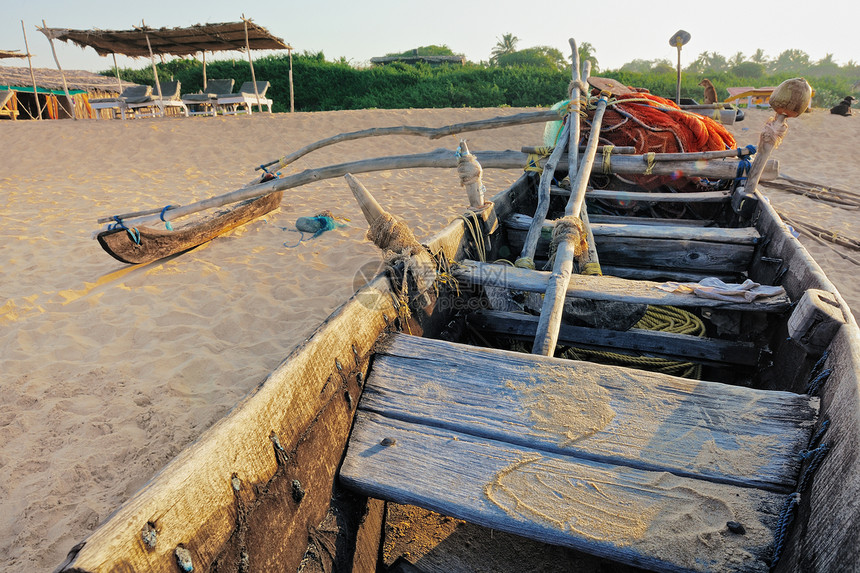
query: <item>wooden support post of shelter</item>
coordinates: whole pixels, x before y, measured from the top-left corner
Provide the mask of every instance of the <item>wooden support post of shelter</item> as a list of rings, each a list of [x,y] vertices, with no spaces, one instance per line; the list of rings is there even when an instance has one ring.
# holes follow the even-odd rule
[[[294,114],[294,95],[293,76],[292,53],[292,48],[291,46],[288,47],[289,65],[289,78],[290,100],[290,112]]]
[[[116,59],[116,54],[112,52],[112,57],[114,65],[115,73],[117,79],[118,91],[118,95],[122,94],[123,90],[122,83],[118,69],[118,65]]]
[[[154,55],[148,33],[145,36],[147,45],[149,52],[152,67],[158,95],[159,101],[162,97],[162,93],[156,65],[154,58]],[[142,27],[146,27],[144,23]]]
[[[251,53],[248,31],[248,24],[249,20],[245,18],[243,13],[242,18],[244,25],[246,48],[250,68],[251,72],[252,82],[254,86],[254,91],[258,107],[258,110],[261,114],[263,110],[263,105],[261,101],[257,85]]]
[[[32,65],[31,55],[29,49],[24,22],[21,19],[22,31],[25,45],[26,57],[27,57],[30,75],[33,83],[33,92],[37,110],[37,119],[41,121],[42,117],[41,112],[42,108],[39,102],[37,91],[37,85]]]
[[[67,101],[70,107],[70,115],[75,121],[77,118],[75,112],[75,104],[69,92],[64,72],[59,62],[54,45],[52,33],[49,30],[44,19],[42,20],[43,28],[40,29],[48,39],[56,65],[60,72]]]
[[[206,64],[205,50],[202,50],[201,53],[202,58],[203,78],[203,86],[204,92],[208,84]]]

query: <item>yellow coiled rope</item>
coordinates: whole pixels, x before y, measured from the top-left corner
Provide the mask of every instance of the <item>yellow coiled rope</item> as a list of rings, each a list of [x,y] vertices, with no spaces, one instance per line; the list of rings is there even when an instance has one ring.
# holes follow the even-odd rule
[[[589,360],[636,368],[695,379],[701,379],[701,365],[693,363],[660,358],[637,356],[573,347],[569,347],[560,353],[560,357],[577,360]],[[649,305],[644,316],[632,327],[634,328],[703,337],[705,333],[704,323],[695,315],[687,311],[672,306],[653,306]]]

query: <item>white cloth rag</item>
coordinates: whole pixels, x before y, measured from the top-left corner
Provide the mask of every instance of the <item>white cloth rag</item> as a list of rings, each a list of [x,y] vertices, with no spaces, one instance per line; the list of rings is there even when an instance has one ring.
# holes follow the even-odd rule
[[[708,277],[697,283],[687,283],[669,282],[656,286],[662,290],[677,293],[693,293],[700,297],[733,302],[751,302],[759,298],[786,294],[784,288],[780,286],[768,286],[760,284],[748,279],[741,284],[731,283],[726,283],[714,277]]]

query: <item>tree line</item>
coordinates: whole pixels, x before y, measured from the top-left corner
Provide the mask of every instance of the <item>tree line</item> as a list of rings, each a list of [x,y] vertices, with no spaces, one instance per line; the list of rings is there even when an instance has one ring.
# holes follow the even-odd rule
[[[565,97],[570,79],[569,60],[557,49],[547,46],[518,49],[519,38],[511,34],[503,34],[493,48],[489,60],[461,65],[444,64],[440,66],[395,62],[382,66],[356,67],[344,58],[329,62],[322,52],[306,52],[292,56],[296,111],[381,108],[498,107],[502,106],[523,107],[549,106]],[[716,52],[702,52],[682,73],[681,96],[698,100],[702,98],[701,78],[706,77],[713,82],[721,99],[726,97],[725,87],[750,85],[756,87],[773,86],[790,77],[805,76],[815,88],[814,107],[830,107],[860,86],[860,67],[854,61],[842,67],[834,62],[832,53],[815,63],[801,50],[787,50],[770,60],[761,49],[746,58],[740,51],[728,59]],[[645,88],[656,95],[675,98],[676,68],[667,60],[633,60],[614,70],[601,70],[593,46],[586,41],[577,46],[581,61],[592,61],[592,73],[618,80],[627,85]],[[274,100],[274,112],[289,111],[289,58],[285,55],[271,55],[255,60],[256,78],[270,82],[269,96]],[[187,57],[157,64],[160,76],[181,80],[183,94],[202,90],[202,62]],[[237,85],[251,79],[248,64],[243,60],[223,60],[207,63],[208,78],[234,78]],[[446,45],[431,45],[386,56],[424,56],[457,55]],[[151,68],[121,70],[123,80],[154,85]]]

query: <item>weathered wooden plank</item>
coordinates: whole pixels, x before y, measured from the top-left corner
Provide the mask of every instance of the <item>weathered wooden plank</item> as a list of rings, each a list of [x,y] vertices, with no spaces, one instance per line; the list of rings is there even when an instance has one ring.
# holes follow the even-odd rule
[[[595,224],[593,228],[596,247],[601,254],[601,266],[635,266],[647,268],[656,268],[713,274],[743,273],[750,266],[754,252],[754,245],[760,237],[755,229],[734,229],[679,227],[660,227],[644,225],[623,225]],[[531,218],[521,215],[506,218],[506,232],[511,249],[517,251],[524,239],[523,225],[531,223]],[[547,223],[542,230],[537,247],[537,253],[547,252],[553,226]]]
[[[762,237],[754,227],[738,228],[698,227],[670,225],[657,225],[637,224],[629,222],[621,223],[602,223],[592,223],[591,228],[596,238],[620,237],[629,238],[660,239],[691,240],[742,245],[755,245]],[[528,230],[533,218],[523,214],[513,214],[502,221],[509,229],[520,230]],[[548,222],[543,225],[541,235],[547,239],[551,238],[553,227],[552,222]]]
[[[754,252],[754,246],[678,239],[645,239],[633,237],[602,236],[595,238],[598,250],[607,262],[617,266],[638,266],[648,268],[654,267],[709,272],[745,272],[750,265]]]
[[[396,335],[379,348],[360,407],[396,418],[518,444],[538,450],[732,484],[791,491],[799,469],[797,453],[807,445],[818,399],[786,392],[768,392],[710,382],[692,381],[663,374],[598,364],[527,355],[401,335]]]
[[[365,373],[372,346],[396,315],[387,279],[378,277],[336,311],[254,391],[182,453],[93,532],[62,570],[96,572],[124,570],[176,573],[177,567],[174,552],[180,545],[189,551],[195,570],[207,571],[217,560],[234,568],[243,560],[251,571],[296,569],[302,559],[309,530],[321,522],[330,505],[336,469],[341,458],[361,390],[360,376]],[[141,540],[149,538],[153,546],[148,546]],[[148,537],[142,534],[149,528],[153,531]]]
[[[626,201],[659,202],[686,203],[716,203],[729,202],[731,198],[731,191],[711,191],[684,193],[669,193],[618,191],[612,190],[589,189],[585,195],[586,199],[595,200],[601,199],[606,200]],[[551,191],[552,196],[569,197],[571,191],[557,186],[552,186]]]
[[[706,482],[672,475],[565,457],[429,426],[414,424],[360,411],[339,477],[345,485],[367,495],[420,506],[474,523],[555,544],[570,547],[616,561],[654,570],[675,572],[702,571],[765,572],[783,495],[761,490]],[[747,532],[742,536],[728,531],[727,521],[741,522]]]
[[[609,215],[589,214],[589,218],[594,224],[603,223],[617,224],[621,223],[626,224],[649,225],[670,226],[682,226],[703,227],[711,225],[712,221],[708,220],[686,219],[659,218],[628,216],[619,216]]]
[[[650,356],[686,360],[707,364],[727,364],[749,366],[757,364],[760,351],[753,344],[748,343],[637,329],[622,331],[572,326],[563,324],[560,329],[559,344],[604,350],[626,350],[640,352]],[[472,313],[466,319],[471,328],[482,333],[498,334],[526,340],[533,340],[538,317],[526,314],[486,310]]]
[[[677,239],[661,239],[613,236],[595,236],[596,249],[601,253],[601,266],[633,266],[693,272],[710,276],[717,274],[740,274],[747,270],[752,260],[755,248],[751,245],[735,245],[724,243]],[[523,242],[524,230],[507,229],[508,244],[515,252]],[[541,255],[549,250],[549,239],[542,237],[538,242],[536,254]]]
[[[730,302],[704,298],[692,294],[672,293],[656,288],[660,283],[649,281],[635,281],[608,276],[573,275],[566,296],[594,300],[612,300],[626,302],[660,305],[766,312],[782,312],[790,307],[790,299],[784,295],[764,298],[748,303]],[[530,292],[543,292],[549,272],[523,269],[502,265],[465,261],[454,270],[453,274],[462,285],[492,286]]]

